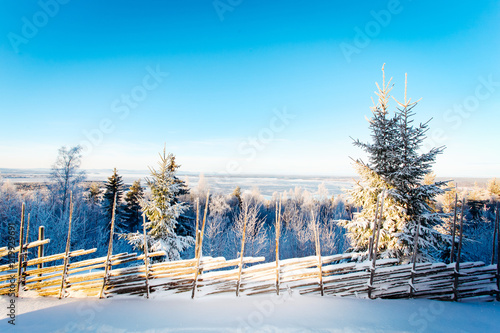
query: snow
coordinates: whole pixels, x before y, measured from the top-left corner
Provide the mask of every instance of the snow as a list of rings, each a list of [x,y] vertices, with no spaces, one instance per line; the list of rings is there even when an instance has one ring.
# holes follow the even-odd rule
[[[62,299],[25,296],[16,300],[16,326],[8,325],[8,319],[0,319],[0,332],[186,332],[449,332],[500,332],[500,303],[458,303],[423,300],[369,300],[365,299],[291,295],[286,292],[279,296],[274,295],[237,297],[229,294],[203,297],[192,300],[189,294],[159,295],[149,300],[139,297],[125,297],[99,300],[94,298],[70,299]],[[5,310],[9,301],[9,297],[0,297],[0,308]]]

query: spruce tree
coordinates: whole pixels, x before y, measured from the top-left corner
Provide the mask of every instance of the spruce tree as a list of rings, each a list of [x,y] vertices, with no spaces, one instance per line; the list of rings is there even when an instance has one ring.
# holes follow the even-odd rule
[[[116,194],[116,201],[115,224],[118,228],[117,229],[119,230],[121,226],[120,219],[122,211],[121,203],[123,195],[124,190],[123,189],[124,185],[122,177],[117,173],[117,169],[114,167],[113,173],[108,179],[107,183],[105,185],[104,200],[103,207],[105,216],[108,220],[107,227],[107,231],[109,231],[112,216],[114,200]]]
[[[126,205],[124,215],[124,223],[125,231],[130,232],[141,230],[142,224],[142,215],[140,203],[144,196],[144,192],[139,179],[134,182],[125,195],[125,199]]]
[[[419,243],[420,260],[431,260],[439,257],[449,238],[437,231],[436,227],[442,224],[441,215],[432,211],[430,204],[435,203],[435,197],[445,192],[440,188],[446,184],[442,182],[427,184],[423,184],[424,176],[429,173],[437,155],[443,152],[444,147],[434,148],[426,153],[419,153],[428,127],[428,122],[417,126],[413,125],[413,108],[418,104],[406,99],[406,85],[404,103],[397,102],[399,106],[393,115],[389,114],[388,104],[392,87],[390,79],[386,85],[384,73],[382,88],[377,84],[378,101],[372,108],[372,116],[369,127],[372,139],[372,143],[366,143],[356,140],[354,144],[364,150],[369,156],[368,164],[359,159],[353,162],[360,179],[349,193],[354,206],[362,206],[362,212],[354,214],[353,220],[343,220],[338,223],[345,227],[352,246],[351,251],[367,251],[372,232],[377,200],[385,189],[384,209],[378,251],[381,257],[395,257],[404,260],[408,259],[412,252],[413,241],[417,223],[421,223]]]
[[[148,220],[146,224],[148,246],[151,251],[165,251],[167,255],[167,260],[179,260],[181,252],[194,244],[194,239],[189,236],[181,236],[177,234],[177,228],[179,216],[183,213],[186,208],[184,203],[179,202],[175,202],[175,194],[179,192],[179,184],[175,179],[175,173],[177,168],[172,168],[172,159],[175,157],[170,153],[167,155],[164,148],[163,154],[160,154],[159,169],[150,168],[151,177],[145,179],[151,191],[151,196],[150,200],[140,199],[140,205]],[[136,248],[144,249],[143,235],[140,231],[119,236],[126,238]]]
[[[176,163],[174,154],[167,165],[167,170],[174,175],[173,178],[174,183],[178,185],[177,186],[173,194],[173,198],[171,204],[177,204],[180,200],[180,196],[188,195],[190,191],[188,187],[184,181],[180,179],[175,175],[180,165]],[[177,230],[177,234],[181,236],[188,236],[194,234],[194,228],[192,228],[192,218],[189,217],[182,213],[181,214],[178,219]]]

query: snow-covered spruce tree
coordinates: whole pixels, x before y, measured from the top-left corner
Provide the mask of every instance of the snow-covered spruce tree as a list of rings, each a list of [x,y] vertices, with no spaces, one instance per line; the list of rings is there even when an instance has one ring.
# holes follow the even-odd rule
[[[176,163],[174,154],[169,161],[167,168],[173,175],[174,183],[177,185],[173,194],[173,199],[172,204],[178,203],[180,198],[184,196],[189,195],[190,190],[184,181],[180,179],[175,175],[178,168],[180,168],[180,165]],[[186,216],[183,211],[177,220],[178,223],[176,233],[181,236],[185,236],[194,235],[194,227],[192,222],[192,218]]]
[[[149,251],[165,251],[167,255],[166,259],[170,261],[181,259],[180,255],[182,251],[193,245],[194,241],[193,237],[187,236],[180,236],[176,233],[177,221],[180,215],[185,209],[184,203],[179,202],[175,202],[175,195],[179,190],[179,184],[175,179],[175,174],[176,168],[169,168],[174,157],[170,152],[167,156],[164,148],[163,154],[160,154],[159,169],[150,168],[151,178],[146,178],[146,182],[151,190],[150,200],[140,199],[140,205],[148,220],[146,224],[148,247]],[[144,249],[144,239],[143,232],[138,232],[120,235],[120,237],[127,239],[131,245],[142,250]]]
[[[424,176],[429,173],[437,155],[443,152],[444,147],[434,148],[426,153],[421,153],[420,149],[428,127],[428,122],[417,126],[412,125],[414,114],[412,110],[418,103],[406,99],[406,82],[404,103],[397,102],[398,106],[393,115],[389,115],[388,104],[392,87],[390,79],[386,85],[384,69],[382,66],[383,76],[382,88],[377,84],[378,101],[372,108],[373,117],[369,120],[372,143],[364,143],[357,140],[353,143],[369,155],[369,162],[365,163],[359,159],[353,163],[360,178],[353,190],[349,191],[353,204],[362,207],[362,211],[355,214],[353,220],[342,220],[338,223],[345,227],[352,247],[350,251],[367,251],[375,217],[377,198],[385,189],[384,209],[378,251],[381,258],[393,257],[407,260],[413,252],[413,242],[415,230],[419,220],[421,224],[419,242],[419,261],[435,260],[450,241],[449,237],[437,231],[436,227],[443,223],[441,216],[428,205],[435,202],[435,197],[445,191],[440,188],[446,184],[442,182],[423,185]]]

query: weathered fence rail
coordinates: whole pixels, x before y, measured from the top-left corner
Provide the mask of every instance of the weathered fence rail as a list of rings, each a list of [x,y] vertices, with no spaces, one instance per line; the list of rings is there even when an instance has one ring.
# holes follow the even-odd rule
[[[424,298],[444,300],[454,300],[457,293],[459,300],[494,300],[498,293],[497,282],[497,266],[477,262],[461,263],[458,278],[458,290],[454,288],[456,273],[454,264],[432,263],[417,263],[414,270],[412,264],[400,265],[397,259],[386,259],[378,260],[374,272],[372,286],[368,285],[372,274],[372,262],[341,262],[357,254],[351,253],[321,257],[321,281],[318,274],[318,256],[278,260],[279,274],[276,275],[276,262],[263,263],[264,257],[244,257],[240,276],[239,271],[240,259],[227,260],[223,258],[201,257],[198,265],[198,259],[154,263],[149,265],[147,281],[144,255],[123,253],[110,256],[110,268],[105,282],[105,273],[106,257],[70,262],[66,271],[63,297],[98,297],[104,284],[104,297],[127,294],[147,296],[148,287],[151,293],[158,292],[177,293],[192,292],[194,286],[198,297],[220,293],[235,293],[240,280],[239,294],[245,295],[266,294],[277,294],[277,284],[280,292],[294,290],[301,294],[319,294],[338,296],[347,296],[367,298],[370,290],[372,298]],[[65,253],[62,253],[24,261],[21,266],[27,268],[19,278],[13,268],[18,266],[18,262],[0,267],[0,295],[9,294],[20,277],[23,282],[22,290],[35,292],[41,296],[59,296],[64,274],[64,265],[54,265],[38,269],[38,264],[64,260]],[[71,251],[69,258],[76,258],[83,255],[93,253],[96,249]],[[166,254],[162,252],[149,253],[149,259]],[[135,262],[134,266],[122,267]],[[38,245],[31,244],[33,249]]]

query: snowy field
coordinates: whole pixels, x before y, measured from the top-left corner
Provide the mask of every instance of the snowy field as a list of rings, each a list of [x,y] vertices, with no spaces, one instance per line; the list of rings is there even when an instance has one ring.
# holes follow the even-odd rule
[[[456,303],[425,300],[373,300],[346,298],[290,295],[286,293],[281,296],[245,296],[237,298],[233,295],[210,296],[191,300],[187,294],[160,297],[147,300],[135,297],[102,300],[94,299],[63,299],[22,297],[16,301],[16,326],[11,326],[5,318],[0,321],[0,332],[163,332],[500,332],[500,303]],[[0,307],[5,311],[10,298],[2,297],[0,301]]]

